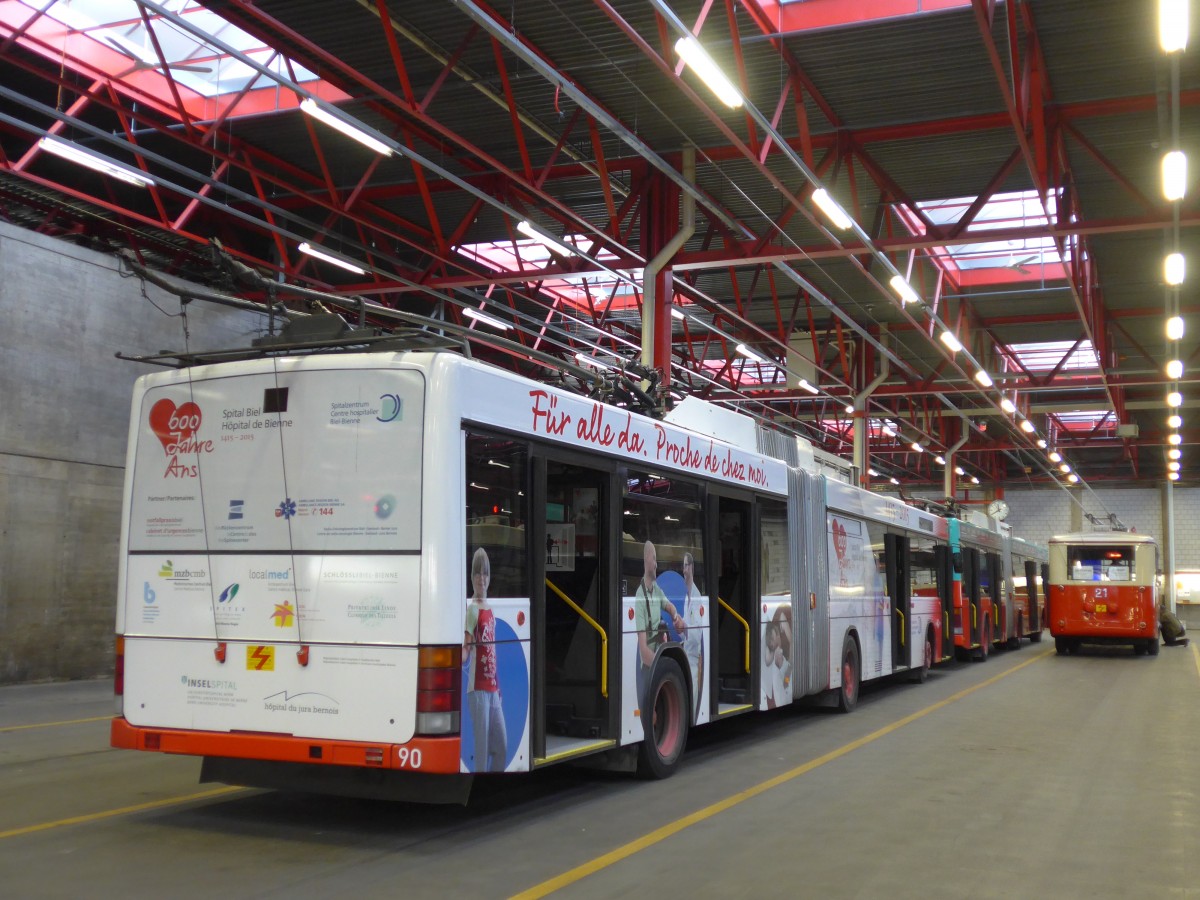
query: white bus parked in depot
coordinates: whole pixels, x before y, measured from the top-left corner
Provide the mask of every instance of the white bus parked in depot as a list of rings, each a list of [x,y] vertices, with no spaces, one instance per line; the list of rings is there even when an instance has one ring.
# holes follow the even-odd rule
[[[119,714],[111,725],[113,746],[204,757],[202,779],[382,797],[465,800],[473,776],[487,772],[524,772],[569,760],[666,776],[678,766],[690,727],[826,693],[850,711],[863,681],[907,671],[919,680],[942,654],[943,614],[951,583],[945,519],[836,480],[842,464],[736,413],[688,400],[662,421],[542,384],[447,351],[316,353],[201,364],[140,377],[133,396],[123,516],[117,629]]]

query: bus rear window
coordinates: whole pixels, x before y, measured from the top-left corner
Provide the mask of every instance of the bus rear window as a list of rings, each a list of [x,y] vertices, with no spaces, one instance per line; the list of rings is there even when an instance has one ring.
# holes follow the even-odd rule
[[[1134,551],[1132,546],[1124,545],[1085,545],[1068,547],[1067,559],[1069,578],[1076,581],[1130,581],[1134,562]]]

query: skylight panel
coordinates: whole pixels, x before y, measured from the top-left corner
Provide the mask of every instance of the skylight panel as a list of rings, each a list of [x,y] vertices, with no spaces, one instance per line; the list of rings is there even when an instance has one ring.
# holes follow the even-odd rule
[[[1033,372],[1048,372],[1057,369],[1063,372],[1074,372],[1099,369],[1099,360],[1090,340],[1083,340],[1077,344],[1073,341],[1058,341],[1009,344],[1007,348],[1026,370]]]

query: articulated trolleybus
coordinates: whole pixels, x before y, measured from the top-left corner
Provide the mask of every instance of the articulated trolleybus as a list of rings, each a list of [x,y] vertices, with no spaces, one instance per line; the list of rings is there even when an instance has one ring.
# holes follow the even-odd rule
[[[1077,533],[1052,537],[1050,541],[1050,587],[1046,617],[1059,655],[1076,653],[1082,644],[1131,644],[1135,654],[1158,655],[1160,643],[1158,608],[1160,602],[1158,546],[1149,535],[1110,531]]]
[[[663,777],[677,767],[690,727],[820,694],[850,711],[863,681],[904,672],[922,681],[931,663],[950,652],[948,599],[955,576],[946,519],[839,481],[805,442],[763,429],[746,416],[688,399],[660,421],[447,352],[411,351],[280,356],[200,365],[141,377],[134,391],[123,515],[117,632],[119,713],[111,729],[117,747],[202,756],[202,780],[382,797],[464,801],[476,773],[522,772],[569,760]]]

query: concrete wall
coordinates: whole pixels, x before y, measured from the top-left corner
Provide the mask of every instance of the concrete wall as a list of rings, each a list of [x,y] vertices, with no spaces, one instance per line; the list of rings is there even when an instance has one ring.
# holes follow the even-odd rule
[[[132,278],[121,278],[115,258],[0,223],[0,683],[103,675],[111,671],[122,485],[132,383],[153,367],[115,359],[114,353],[146,354],[185,346],[179,300]],[[244,346],[262,329],[264,318],[199,302],[188,305],[186,320],[192,348]]]

